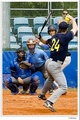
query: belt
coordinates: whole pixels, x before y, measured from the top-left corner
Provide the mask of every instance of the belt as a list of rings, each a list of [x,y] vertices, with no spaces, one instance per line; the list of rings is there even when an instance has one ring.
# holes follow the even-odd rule
[[[41,65],[42,66],[35,68],[37,69],[42,68],[40,67],[44,66],[45,63]]]
[[[63,64],[63,61],[57,60],[53,60],[52,58],[52,61],[56,61],[55,62]]]

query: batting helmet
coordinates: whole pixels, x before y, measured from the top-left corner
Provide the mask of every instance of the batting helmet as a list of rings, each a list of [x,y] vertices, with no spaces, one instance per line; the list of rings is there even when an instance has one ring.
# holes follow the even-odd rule
[[[56,27],[54,25],[50,25],[48,28],[48,35],[51,30],[56,31],[57,31]]]

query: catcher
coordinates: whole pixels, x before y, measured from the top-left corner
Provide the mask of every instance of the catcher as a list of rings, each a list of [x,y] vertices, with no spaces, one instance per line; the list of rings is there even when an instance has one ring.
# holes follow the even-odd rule
[[[22,94],[26,93],[26,92],[30,87],[29,93],[32,94],[36,94],[36,91],[39,84],[39,77],[37,75],[33,74],[32,73],[31,64],[25,61],[25,51],[21,48],[20,48],[15,52],[17,53],[17,57],[14,61],[13,64],[13,68],[11,69],[12,73],[12,80],[13,84],[16,84],[18,86],[23,86],[23,91],[22,91],[18,94]]]

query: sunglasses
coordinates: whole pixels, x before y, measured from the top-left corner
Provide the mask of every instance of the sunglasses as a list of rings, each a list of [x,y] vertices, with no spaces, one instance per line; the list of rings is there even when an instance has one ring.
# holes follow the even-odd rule
[[[63,15],[67,15],[69,13],[63,13]]]

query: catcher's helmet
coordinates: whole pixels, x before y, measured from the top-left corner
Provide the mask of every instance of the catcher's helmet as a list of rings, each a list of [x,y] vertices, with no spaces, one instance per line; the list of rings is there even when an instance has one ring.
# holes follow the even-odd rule
[[[16,52],[17,54],[17,60],[20,62],[25,60],[25,55],[26,51],[25,53],[24,49],[20,48],[19,49],[18,48]],[[21,54],[21,52],[22,52],[22,53]]]
[[[49,31],[54,30],[52,31],[57,31],[56,27],[54,25],[50,25],[48,28],[48,33],[49,35]]]
[[[32,38],[30,38],[27,42],[26,44],[29,45],[31,44],[36,45],[36,41]]]
[[[25,54],[25,50],[21,48],[18,48],[16,52],[17,54],[21,52],[24,52]]]

